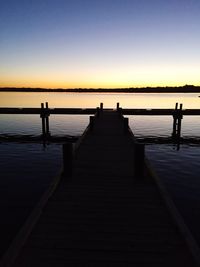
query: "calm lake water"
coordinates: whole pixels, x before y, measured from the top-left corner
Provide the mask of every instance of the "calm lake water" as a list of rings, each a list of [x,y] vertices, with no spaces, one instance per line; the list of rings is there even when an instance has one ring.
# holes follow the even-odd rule
[[[59,172],[62,163],[61,144],[50,144],[44,149],[42,144],[28,143],[14,143],[2,142],[0,145],[0,168],[1,172],[0,187],[0,193],[2,216],[0,231],[1,238],[0,245],[1,254],[22,224],[24,220],[40,197],[42,193],[55,175]],[[200,242],[200,232],[199,228],[200,220],[200,179],[199,175],[200,159],[200,147],[197,141],[196,144],[189,143],[180,146],[180,150],[177,150],[175,145],[171,144],[146,144],[146,153],[156,171],[161,177],[178,208],[196,239]],[[71,93],[0,93],[0,107],[40,107],[40,102],[49,102],[49,107],[77,107],[84,108],[89,107],[96,108],[102,101],[105,108],[115,108],[118,101],[122,108],[174,108],[176,102],[183,103],[183,108],[187,109],[192,108],[200,108],[200,99],[196,93],[186,94],[113,94],[79,93],[75,94]],[[173,121],[171,116],[128,116],[130,125],[136,137],[140,138],[145,137],[154,137],[161,138],[170,137],[172,132],[172,123]],[[0,115],[0,135],[41,135],[41,118],[37,115]],[[84,130],[88,123],[89,116],[83,115],[78,116],[70,115],[55,115],[50,117],[50,128],[51,134],[61,136],[68,135],[79,136]],[[184,116],[182,123],[182,136],[186,138],[200,138],[200,116]]]

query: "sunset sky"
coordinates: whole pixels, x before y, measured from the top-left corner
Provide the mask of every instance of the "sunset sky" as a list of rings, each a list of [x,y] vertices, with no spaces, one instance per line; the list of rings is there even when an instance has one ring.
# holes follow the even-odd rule
[[[164,86],[192,84],[200,86],[200,0],[194,0],[73,0],[0,0],[0,86],[33,87],[63,88],[86,87],[105,87],[109,88],[122,87]]]

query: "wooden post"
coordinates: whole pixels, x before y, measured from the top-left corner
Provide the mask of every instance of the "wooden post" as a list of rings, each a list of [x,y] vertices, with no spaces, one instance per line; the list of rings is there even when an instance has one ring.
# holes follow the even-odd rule
[[[42,135],[44,139],[46,135],[46,133],[45,120],[45,116],[44,103],[41,103],[41,115],[40,116],[42,120]]]
[[[122,108],[119,107],[117,111],[118,111],[119,117],[122,117]]]
[[[177,111],[179,111],[178,116],[177,133],[177,138],[180,139],[181,133],[181,125],[183,116],[182,113],[182,106],[184,105],[180,104],[180,109]]]
[[[140,179],[144,178],[144,174],[145,152],[145,145],[140,143],[135,143],[134,146],[134,177],[136,179]]]
[[[97,107],[96,116],[97,117],[99,117],[100,113],[100,111],[99,107]]]
[[[63,145],[63,171],[66,176],[70,176],[72,175],[73,159],[73,144],[71,143],[66,143],[64,144]]]
[[[129,119],[128,118],[124,118],[124,133],[127,133],[129,126]]]
[[[182,119],[183,118],[182,111],[183,104],[180,104],[180,108],[178,110],[178,103],[176,103],[175,108],[173,115],[174,120],[173,125],[173,131],[172,136],[176,145],[177,145],[177,150],[179,150],[180,146],[181,129]]]
[[[181,102],[179,110],[182,112],[182,110],[183,104]]]
[[[176,139],[177,151],[179,151],[180,147],[181,130],[182,118],[183,118],[182,111],[182,106],[184,105],[180,104],[180,107],[178,111],[178,119],[177,126]]]
[[[173,115],[173,128],[172,137],[175,137],[176,135],[177,129],[177,125],[178,113],[177,115],[178,108],[177,110],[178,106],[178,103],[175,104],[175,109]]]
[[[103,110],[103,103],[100,103],[100,110]]]
[[[119,109],[119,102],[117,102],[117,112]]]
[[[90,130],[92,131],[94,127],[94,116],[90,116],[90,121],[89,126],[90,124]]]
[[[50,135],[49,126],[49,115],[50,117],[48,110],[48,102],[46,102],[46,108],[45,112],[46,112],[45,116],[46,126],[46,135],[49,136]]]

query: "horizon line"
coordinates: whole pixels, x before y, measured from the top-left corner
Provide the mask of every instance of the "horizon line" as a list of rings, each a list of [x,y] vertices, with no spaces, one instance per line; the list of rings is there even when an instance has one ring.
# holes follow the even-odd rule
[[[92,90],[114,90],[122,89],[120,90],[127,89],[141,89],[165,88],[187,88],[191,87],[195,88],[196,87],[200,87],[200,85],[194,85],[184,84],[186,85],[169,86],[171,85],[159,86],[142,86],[132,87],[134,86],[128,87],[72,87],[68,88],[60,87],[38,87],[20,86],[0,86],[0,89],[36,89],[53,90]]]

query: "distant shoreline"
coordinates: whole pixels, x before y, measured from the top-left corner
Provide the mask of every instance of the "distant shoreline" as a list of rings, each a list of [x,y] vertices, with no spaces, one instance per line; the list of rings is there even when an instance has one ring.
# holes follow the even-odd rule
[[[77,88],[67,89],[59,88],[55,89],[45,88],[21,88],[9,87],[3,88],[5,87],[0,87],[0,92],[52,92],[59,92],[63,93],[67,92],[74,93],[200,93],[200,86],[186,85],[185,86],[175,87],[153,87],[133,88],[112,88],[114,89],[107,88],[109,89],[103,88],[96,88],[98,89],[92,88]]]

